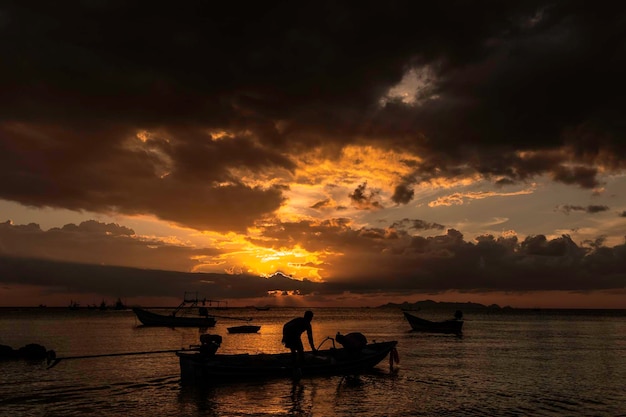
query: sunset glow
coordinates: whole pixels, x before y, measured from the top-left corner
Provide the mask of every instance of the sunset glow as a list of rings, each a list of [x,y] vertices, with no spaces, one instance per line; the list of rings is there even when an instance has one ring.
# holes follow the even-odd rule
[[[0,26],[7,59],[2,69],[0,127],[0,276],[3,305],[65,304],[71,298],[127,298],[129,302],[173,300],[192,290],[232,304],[365,305],[424,298],[547,307],[626,308],[626,156],[621,75],[625,61],[620,16],[595,5],[503,3],[486,10],[469,4],[406,4],[401,14],[392,4],[360,5],[358,13],[348,5],[331,3],[303,12],[296,3],[280,6],[259,4],[218,14],[208,3],[173,8],[90,2],[73,7],[61,5],[32,9],[23,5],[0,6]],[[146,33],[157,21],[160,30]]]

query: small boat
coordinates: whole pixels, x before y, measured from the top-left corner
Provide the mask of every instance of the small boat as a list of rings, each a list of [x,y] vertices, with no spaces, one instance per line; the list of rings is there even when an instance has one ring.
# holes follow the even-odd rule
[[[393,341],[368,344],[358,351],[341,348],[334,348],[305,353],[305,360],[297,369],[294,366],[291,352],[274,354],[215,354],[219,343],[214,343],[212,348],[204,342],[198,351],[181,351],[175,353],[179,358],[181,373],[181,381],[186,382],[193,381],[197,382],[246,381],[253,379],[284,378],[294,378],[337,375],[357,375],[372,369],[389,355],[391,364],[399,360],[396,349],[397,341]],[[202,335],[205,337],[222,339],[216,335]]]
[[[209,316],[202,317],[182,316],[177,316],[173,313],[169,315],[163,315],[137,307],[133,307],[132,309],[141,323],[145,326],[177,327],[197,327],[201,328],[210,327],[214,327],[216,323],[216,318]]]
[[[228,327],[227,329],[229,333],[255,333],[259,331],[261,327],[262,326],[250,325],[240,325],[242,326],[238,326]]]
[[[436,322],[417,317],[405,311],[403,313],[405,317],[414,331],[434,333],[441,333],[460,334],[462,333],[463,321],[459,318]]]
[[[258,311],[269,311],[270,309],[270,307],[268,306],[255,306],[255,309]]]

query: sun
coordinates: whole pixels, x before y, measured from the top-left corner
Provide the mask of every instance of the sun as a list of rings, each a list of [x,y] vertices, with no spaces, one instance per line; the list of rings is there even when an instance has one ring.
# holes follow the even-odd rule
[[[217,257],[212,257],[211,263],[202,263],[195,268],[194,272],[224,272],[234,274],[249,274],[268,278],[278,272],[295,279],[308,279],[312,281],[323,281],[321,274],[323,253],[310,252],[297,245],[291,248],[285,248],[277,249],[252,245],[235,250]]]

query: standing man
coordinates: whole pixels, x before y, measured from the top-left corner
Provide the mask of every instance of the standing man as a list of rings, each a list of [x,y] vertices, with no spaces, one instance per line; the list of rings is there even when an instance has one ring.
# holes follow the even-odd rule
[[[313,353],[317,351],[314,344],[313,339],[311,323],[313,316],[313,311],[306,311],[303,317],[298,317],[291,320],[283,326],[283,337],[282,341],[285,346],[291,350],[294,361],[294,365],[304,361],[304,348],[301,338],[301,334],[305,331],[307,332],[308,340]]]

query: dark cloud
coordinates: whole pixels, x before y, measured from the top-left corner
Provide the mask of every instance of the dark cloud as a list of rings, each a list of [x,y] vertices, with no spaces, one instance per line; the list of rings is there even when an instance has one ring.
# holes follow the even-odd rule
[[[197,291],[201,294],[210,294],[212,298],[231,299],[266,297],[268,292],[278,290],[296,292],[302,295],[310,294],[321,285],[308,281],[296,280],[277,274],[269,278],[263,278],[255,276],[206,273],[193,273],[110,266],[79,264],[38,259],[5,257],[0,254],[0,282],[7,284],[25,284],[46,287],[48,293],[65,293],[70,290],[77,293],[96,293],[106,297],[118,297],[121,293],[125,297],[170,297],[174,294],[182,294],[189,291]]]
[[[381,203],[377,200],[379,197],[379,190],[373,190],[367,191],[367,183],[363,183],[356,188],[353,193],[349,195],[351,201],[354,206],[360,209],[365,210],[376,210],[384,208]]]
[[[0,169],[5,180],[0,184],[0,197],[36,207],[48,206],[98,212],[118,211],[127,214],[153,214],[162,219],[198,229],[209,229],[221,231],[242,231],[256,220],[277,210],[284,200],[281,189],[277,187],[263,189],[245,185],[229,169],[242,166],[250,172],[259,171],[259,165],[268,164],[288,170],[292,166],[276,153],[258,148],[246,138],[234,138],[215,141],[211,135],[194,130],[178,131],[178,141],[169,141],[167,132],[164,139],[150,138],[144,143],[136,138],[132,146],[125,143],[135,135],[129,130],[104,129],[97,131],[72,131],[60,128],[27,126],[20,124],[0,126],[0,149],[7,160]]]
[[[391,198],[394,203],[399,204],[406,204],[412,200],[414,196],[414,190],[409,187],[409,184],[403,183],[396,186],[393,194]]]
[[[573,254],[579,256],[584,254],[586,250],[578,248],[576,244],[567,236],[548,241],[548,239],[543,235],[538,235],[536,236],[529,236],[522,242],[520,248],[521,252],[530,255],[555,256],[561,257],[573,252]]]
[[[326,200],[319,201],[312,205],[311,208],[318,209],[322,209],[330,207],[332,207],[332,203],[330,199],[324,199]]]
[[[574,168],[558,167],[552,171],[555,180],[566,184],[577,184],[584,188],[592,188],[598,186],[599,184],[596,178],[597,174],[597,169],[590,167],[576,167]]]
[[[0,70],[0,198],[34,206],[149,214],[190,227],[240,231],[278,209],[283,202],[280,188],[263,189],[244,184],[238,175],[242,170],[259,178],[271,178],[277,171],[292,172],[295,157],[304,150],[358,143],[415,153],[420,159],[412,176],[397,187],[392,200],[403,205],[412,199],[411,184],[436,178],[453,178],[476,173],[499,184],[528,180],[540,174],[549,174],[556,181],[592,189],[600,183],[599,173],[624,170],[624,88],[621,78],[626,69],[625,7],[619,2],[556,1],[550,2],[373,2],[356,6],[334,2],[193,2],[175,6],[164,2],[140,4],[121,1],[44,3],[34,6],[12,0],[1,4],[0,45],[6,58]],[[418,89],[412,102],[385,96],[411,68],[429,83]],[[141,143],[135,139],[140,130],[153,135]]]
[[[65,225],[60,229],[54,228],[50,230],[52,231],[75,232],[96,235],[117,236],[132,236],[136,234],[132,229],[112,223],[107,224],[95,221],[96,220],[90,220],[81,223],[80,225],[70,224]],[[39,225],[36,229],[40,230]]]
[[[253,242],[278,249],[287,242],[291,245],[296,244],[311,252],[323,252],[327,254],[321,265],[323,277],[328,269],[332,274],[322,288],[335,291],[376,292],[444,291],[451,289],[466,291],[530,291],[563,289],[568,290],[584,290],[620,288],[626,283],[625,264],[621,257],[626,251],[625,244],[606,249],[600,241],[594,246],[580,247],[567,236],[549,240],[544,235],[530,236],[520,243],[516,237],[494,237],[490,235],[478,236],[475,243],[466,240],[461,232],[450,228],[445,235],[424,237],[410,234],[401,229],[365,228],[354,230],[347,219],[336,219],[336,221],[285,223],[264,228],[263,238]],[[335,252],[341,256],[331,256]]]
[[[590,205],[586,206],[570,205],[563,205],[556,208],[568,215],[571,211],[578,211],[587,213],[594,214],[602,212],[609,211],[609,207],[604,205]]]
[[[600,205],[590,205],[588,206],[587,207],[587,212],[590,213],[597,213],[606,211],[610,210],[608,206]]]
[[[13,225],[8,221],[0,224],[0,256],[27,258],[35,258],[58,261],[66,261],[87,264],[94,264],[144,268],[149,265],[151,269],[190,271],[200,264],[199,258],[216,256],[220,254],[219,250],[209,248],[197,249],[164,242],[157,239],[147,239],[136,236],[133,230],[116,224],[107,224],[91,220],[78,225],[68,224],[60,228],[52,228],[47,231],[42,230],[38,224],[20,225]]]
[[[445,235],[426,237],[387,234],[378,229],[353,231],[341,226],[327,233],[335,235],[337,242],[349,239],[362,242],[358,251],[346,251],[332,262],[339,275],[323,283],[296,279],[279,274],[266,278],[242,274],[189,273],[58,262],[49,260],[0,256],[0,280],[4,285],[23,284],[49,287],[48,291],[96,293],[106,296],[158,296],[165,297],[192,290],[217,298],[240,299],[259,297],[285,292],[308,296],[318,295],[337,296],[347,292],[367,294],[393,294],[435,293],[455,290],[466,292],[590,291],[623,289],[626,284],[626,245],[619,245],[612,248],[602,246],[601,242],[589,247],[579,247],[567,235],[551,240],[541,236],[532,236],[519,243],[515,238],[496,238],[490,235],[480,236],[474,243],[465,241],[461,232],[449,230]],[[311,232],[319,234],[320,229],[308,224]],[[287,227],[291,232],[299,226]],[[300,230],[306,230],[305,225],[300,225]],[[308,246],[315,240],[311,237]]]
[[[389,227],[394,228],[407,228],[417,230],[431,230],[429,229],[443,230],[446,226],[436,223],[428,222],[423,220],[417,219],[410,219],[406,218],[394,223]]]

